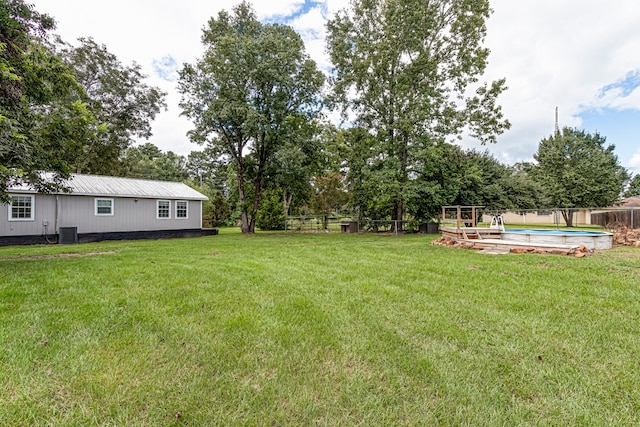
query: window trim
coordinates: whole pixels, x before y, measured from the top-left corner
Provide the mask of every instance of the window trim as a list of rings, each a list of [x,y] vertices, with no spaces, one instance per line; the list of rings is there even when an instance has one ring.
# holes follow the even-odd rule
[[[114,211],[115,211],[114,207],[115,203],[113,198],[100,198],[96,197],[98,198],[94,198],[94,215],[97,216],[114,216]],[[109,201],[110,203],[110,213],[99,213],[98,210],[98,202],[101,201]]]
[[[189,218],[189,202],[185,200],[176,200],[175,203],[175,219],[184,220],[185,220]],[[178,213],[178,207],[180,203],[184,203],[185,207],[185,216],[179,216]]]
[[[171,218],[171,200],[156,200],[156,219],[161,220],[170,220]],[[163,217],[165,216],[160,216],[160,203],[161,203],[164,202],[168,203],[167,214],[169,216]]]
[[[11,201],[8,205],[8,221],[17,221],[15,222],[24,221],[35,221],[35,195],[27,194],[14,194],[9,196]],[[30,217],[26,218],[14,218],[12,214],[13,214],[13,197],[29,197],[31,200],[30,213]]]

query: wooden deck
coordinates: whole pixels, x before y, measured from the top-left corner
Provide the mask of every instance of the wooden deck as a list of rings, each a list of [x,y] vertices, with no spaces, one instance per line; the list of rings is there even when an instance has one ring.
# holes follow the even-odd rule
[[[500,239],[501,233],[499,229],[483,227],[462,227],[458,228],[454,227],[441,227],[442,236],[450,238],[457,241],[462,240],[470,240],[475,239],[479,240],[490,239]]]
[[[560,253],[565,254],[575,252],[581,245],[572,245],[549,243],[541,243],[511,240],[506,240],[501,238],[501,231],[495,228],[467,227],[441,227],[442,236],[463,244],[467,247],[481,250],[501,252],[508,252],[513,249],[518,250],[535,251],[541,253]]]
[[[528,241],[504,239],[503,237],[519,238],[512,235],[503,235],[504,225],[501,214],[494,216],[489,227],[476,227],[480,206],[442,206],[442,220],[440,228],[443,237],[436,240],[435,244],[457,245],[463,247],[482,250],[487,253],[505,253],[509,252],[520,253],[530,253],[530,252],[568,255],[572,254],[578,257],[585,257],[589,252],[589,246],[574,244],[567,244],[567,240],[560,243],[543,242]],[[450,215],[453,211],[455,216]]]
[[[503,250],[507,251],[513,248],[520,248],[524,249],[533,248],[534,250],[538,250],[548,252],[556,250],[564,252],[569,251],[573,251],[579,248],[581,245],[568,245],[545,243],[534,243],[518,241],[498,239],[468,239],[461,241],[471,244],[473,248],[478,249],[499,250]]]

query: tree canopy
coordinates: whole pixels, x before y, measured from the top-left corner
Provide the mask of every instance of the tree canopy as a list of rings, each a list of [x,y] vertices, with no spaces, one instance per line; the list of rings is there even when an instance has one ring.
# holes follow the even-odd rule
[[[254,233],[256,217],[264,184],[265,174],[275,155],[287,140],[294,140],[306,122],[314,120],[320,109],[320,92],[324,79],[323,75],[305,53],[303,40],[290,26],[260,23],[248,3],[243,2],[233,8],[232,14],[222,10],[216,18],[211,18],[203,32],[202,41],[205,46],[204,57],[195,64],[186,64],[180,73],[179,90],[182,95],[182,113],[194,121],[194,129],[188,133],[193,141],[210,145],[221,155],[228,157],[235,168],[241,213],[242,232]]]
[[[534,156],[535,162],[531,169],[534,178],[542,187],[548,207],[562,207],[562,214],[567,226],[573,226],[573,218],[570,208],[581,208],[610,206],[620,199],[629,176],[627,170],[621,166],[614,152],[615,145],[605,146],[606,138],[597,133],[591,134],[583,130],[565,127],[555,134],[542,140]]]
[[[626,197],[639,197],[640,195],[640,174],[637,174],[633,176],[633,178],[629,181],[629,185],[624,195]]]
[[[0,200],[7,201],[7,188],[20,183],[27,183],[43,192],[62,189],[60,184],[73,172],[116,174],[119,160],[124,149],[131,145],[134,137],[148,138],[151,134],[150,122],[164,105],[164,93],[156,88],[146,85],[138,65],[124,66],[102,46],[90,39],[80,39],[81,46],[77,48],[65,44],[62,50],[52,42],[49,33],[55,29],[55,22],[50,16],[40,13],[22,0],[0,0]],[[53,172],[46,176],[41,172]]]
[[[67,177],[73,163],[82,154],[82,147],[92,131],[89,125],[95,120],[84,101],[84,92],[74,79],[72,72],[48,47],[47,33],[56,27],[53,19],[47,15],[39,13],[21,0],[0,0],[0,201],[8,200],[7,188],[15,184],[29,183],[40,191],[48,191],[59,188],[63,179]],[[47,179],[42,179],[41,170],[54,173]]]
[[[145,77],[139,64],[123,65],[116,56],[108,51],[105,45],[97,43],[91,38],[79,38],[79,46],[75,47],[69,44],[62,44],[60,51],[62,57],[69,66],[78,82],[86,92],[87,102],[97,121],[103,124],[102,132],[86,145],[81,161],[75,165],[77,172],[84,172],[105,174],[113,173],[121,153],[133,144],[136,138],[148,139],[152,135],[151,123],[166,104],[164,100],[166,93],[145,83]]]
[[[491,12],[488,1],[466,1],[440,0],[427,2],[419,0],[353,0],[350,9],[338,13],[328,24],[328,50],[334,67],[333,82],[334,98],[346,114],[355,113],[356,123],[371,135],[361,140],[367,144],[366,172],[368,185],[362,189],[364,198],[380,212],[389,211],[393,219],[402,219],[415,169],[419,168],[426,151],[456,139],[466,130],[483,142],[495,142],[495,137],[509,127],[496,101],[498,96],[505,88],[505,80],[477,85],[477,81],[486,68],[489,50],[482,46],[486,31],[485,23]],[[372,198],[375,194],[380,196],[376,202]]]
[[[74,45],[52,37],[54,19],[21,0],[0,0],[0,201],[9,201],[7,188],[25,182],[44,192],[57,190],[71,172],[95,173],[164,180],[183,180],[211,197],[205,205],[206,224],[222,224],[230,217],[240,218],[243,232],[252,233],[256,227],[281,228],[285,215],[314,211],[325,214],[338,209],[349,209],[354,216],[372,219],[434,219],[445,204],[483,205],[492,210],[550,208],[564,208],[565,221],[571,226],[570,209],[611,205],[622,196],[638,196],[640,181],[620,166],[612,145],[606,146],[604,137],[569,127],[541,141],[533,164],[503,165],[486,151],[464,150],[456,142],[465,135],[488,145],[510,127],[497,101],[506,87],[505,79],[483,83],[481,79],[489,61],[489,49],[485,47],[486,23],[492,13],[488,0],[352,0],[328,22],[327,50],[334,68],[328,72],[330,85],[306,52],[302,38],[290,26],[259,21],[252,7],[245,1],[209,20],[202,33],[203,57],[179,71],[182,114],[194,122],[188,137],[205,148],[185,156],[149,144],[135,145],[136,139],[151,137],[151,123],[165,106],[165,92],[148,84],[138,63],[124,64],[104,46],[87,36]],[[342,128],[325,122],[321,111],[326,105],[342,112]],[[54,172],[43,179],[40,171]]]

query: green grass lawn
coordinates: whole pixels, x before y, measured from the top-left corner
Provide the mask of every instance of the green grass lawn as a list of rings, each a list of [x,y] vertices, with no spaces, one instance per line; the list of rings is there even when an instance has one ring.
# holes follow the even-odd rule
[[[251,237],[225,231],[217,236],[192,239],[108,242],[70,246],[0,247],[0,425],[328,425],[333,426],[480,425],[640,425],[640,251],[628,247],[604,251],[586,259],[538,255],[487,255],[472,251],[429,245],[433,237],[332,234],[259,234]]]

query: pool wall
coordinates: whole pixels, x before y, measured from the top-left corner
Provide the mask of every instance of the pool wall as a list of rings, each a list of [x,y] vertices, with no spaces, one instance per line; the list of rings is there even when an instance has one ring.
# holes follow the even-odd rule
[[[604,232],[591,232],[549,230],[510,230],[508,229],[501,233],[501,239],[521,242],[566,245],[583,245],[590,249],[612,249],[613,234]]]

